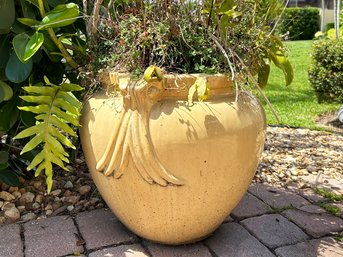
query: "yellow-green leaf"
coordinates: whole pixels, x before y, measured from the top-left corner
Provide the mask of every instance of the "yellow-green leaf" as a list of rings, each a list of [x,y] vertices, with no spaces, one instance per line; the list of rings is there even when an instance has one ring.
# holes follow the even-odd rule
[[[56,106],[69,112],[78,116],[80,113],[78,109],[78,108],[75,107],[68,102],[61,98],[56,98],[54,102],[55,106]]]
[[[25,96],[20,96],[20,98],[27,102],[39,104],[50,104],[52,100],[51,96],[37,96],[27,95]]]
[[[40,143],[42,143],[44,139],[44,135],[42,134],[38,134],[34,137],[25,145],[20,154],[23,154],[32,150],[37,147]]]
[[[42,150],[41,152],[37,154],[31,162],[29,166],[27,168],[28,171],[32,170],[32,169],[38,165],[43,161],[45,156],[44,157],[44,153]]]
[[[206,87],[205,91],[203,95],[199,95],[198,97],[199,101],[204,101],[208,99],[210,95],[210,88]]]
[[[196,92],[197,91],[196,84],[194,84],[189,88],[188,95],[188,104],[191,105],[193,104],[193,99]]]
[[[46,177],[47,190],[49,194],[51,192],[52,184],[53,184],[52,177],[52,165],[50,161],[50,160],[45,162],[45,174],[47,178]]]
[[[60,108],[54,107],[52,109],[52,113],[64,120],[74,125],[75,126],[80,126],[78,119],[76,115],[65,112],[63,112]]]
[[[78,99],[70,92],[60,91],[57,93],[57,97],[61,98],[68,102],[72,105],[76,107],[78,109],[80,109],[82,105],[80,101],[76,100]]]
[[[44,37],[43,33],[36,31],[30,38],[26,45],[25,50],[23,57],[23,61],[25,62],[31,58],[40,48],[44,42]]]
[[[82,90],[80,86],[73,84],[65,83],[61,85],[57,86],[51,83],[47,77],[44,78],[45,85],[42,83],[23,88],[29,94],[21,97],[25,101],[33,105],[20,107],[19,109],[37,114],[35,117],[37,124],[31,127],[18,134],[16,138],[23,138],[35,135],[24,147],[22,153],[32,150],[41,144],[43,149],[32,161],[28,168],[30,170],[36,167],[35,176],[38,176],[44,169],[47,178],[48,193],[51,189],[53,172],[52,165],[55,164],[66,170],[64,163],[69,163],[68,154],[65,150],[65,147],[75,148],[71,141],[67,137],[66,133],[70,136],[77,136],[74,130],[67,124],[79,125],[78,119],[80,115],[79,111],[81,104],[71,92],[73,90]]]
[[[58,128],[64,130],[64,131],[72,136],[75,136],[76,138],[77,135],[70,126],[69,126],[65,123],[61,121],[58,117],[54,116],[51,116],[51,120],[50,118],[51,123],[57,127]]]
[[[43,77],[45,84],[47,84],[49,86],[55,85],[51,83],[47,76],[45,76]]]
[[[45,113],[49,112],[50,109],[48,105],[40,105],[36,106],[28,106],[18,107],[20,110],[27,111],[37,114]]]
[[[210,90],[208,86],[207,87],[207,82],[206,78],[200,77],[198,77],[195,82],[190,88],[188,94],[188,102],[190,105],[193,104],[193,99],[196,92],[197,92],[199,101],[203,101],[207,99],[208,98],[210,94]]]
[[[55,128],[52,126],[50,126],[50,133],[55,137],[56,137],[58,141],[59,141],[64,145],[70,148],[75,149],[75,147],[71,142],[71,141],[67,139],[64,135]]]
[[[33,126],[26,129],[22,131],[13,138],[15,139],[20,139],[32,136],[33,135],[40,133],[42,131],[44,124],[40,124]]]
[[[148,82],[155,78],[157,78],[160,82],[163,78],[163,74],[161,69],[157,66],[152,65],[147,68],[144,73],[144,80]]]
[[[13,91],[11,87],[6,83],[0,80],[0,87],[3,91],[4,95],[3,96],[3,101],[7,101],[11,99],[13,95]]]
[[[50,154],[50,159],[52,163],[54,163],[60,167],[65,170],[68,170],[64,165],[62,161],[60,160],[62,159],[57,158],[54,154]]]
[[[63,147],[59,141],[55,138],[49,134],[47,134],[46,138],[46,142],[47,142],[55,149],[59,152],[63,152],[64,151]]]
[[[73,91],[82,91],[84,88],[76,84],[68,83],[64,83],[60,85],[60,88],[64,91],[70,92]]]
[[[209,94],[209,90],[207,86],[207,80],[204,78],[199,77],[196,82],[197,86],[198,97],[200,101],[208,99]]]
[[[54,155],[58,158],[59,158],[63,161],[67,163],[69,163],[69,159],[66,157],[69,157],[69,154],[67,152],[63,151],[62,153],[57,151],[57,150],[52,147],[50,147],[52,146],[48,143],[45,144],[49,145],[49,151],[50,149],[53,154]]]
[[[43,86],[29,86],[27,87],[23,87],[23,88],[27,93],[43,95],[48,96],[54,96],[56,92],[56,89],[51,87]]]
[[[43,169],[45,169],[45,162],[42,162],[37,168],[35,172],[35,177],[38,177]],[[30,170],[28,169],[27,169],[28,171]]]
[[[18,18],[17,20],[21,23],[28,26],[32,27],[38,25],[39,23],[39,21],[29,18]]]
[[[36,116],[35,115],[35,119],[38,121],[43,121],[47,120],[48,116],[47,114],[40,114]]]
[[[294,74],[293,69],[291,64],[284,54],[280,52],[275,53],[277,54],[271,53],[270,52],[270,57],[274,64],[283,71],[285,78],[286,82],[286,86],[290,85],[292,83],[294,76]]]
[[[267,84],[269,78],[270,70],[270,63],[265,61],[264,60],[260,67],[258,73],[258,83],[259,87],[263,89]]]

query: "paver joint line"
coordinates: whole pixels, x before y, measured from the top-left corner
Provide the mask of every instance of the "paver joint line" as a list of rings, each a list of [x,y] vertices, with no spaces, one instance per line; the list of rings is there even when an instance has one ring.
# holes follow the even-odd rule
[[[75,217],[69,215],[52,217],[47,219],[29,221],[25,223],[0,226],[0,231],[5,229],[16,228],[17,240],[20,244],[18,249],[21,253],[20,257],[34,257],[38,256],[61,257],[71,257],[72,252],[80,251],[82,257],[97,257],[107,253],[115,253],[120,254],[129,251],[137,252],[131,256],[160,257],[173,257],[177,256],[220,257],[229,256],[240,257],[296,257],[305,256],[305,252],[290,256],[289,252],[316,247],[324,253],[318,252],[318,257],[334,257],[343,255],[332,255],[332,251],[343,252],[343,243],[337,243],[329,236],[334,232],[343,232],[343,222],[342,218],[332,215],[314,203],[306,201],[298,192],[292,194],[285,190],[281,191],[262,185],[249,187],[249,191],[230,215],[235,218],[227,219],[213,235],[195,245],[181,246],[163,246],[142,239],[130,233],[108,209],[99,209],[87,212],[78,213]],[[60,247],[61,243],[54,243],[47,246],[39,245],[39,241],[44,242],[49,238],[62,234],[61,230],[69,240],[66,246],[71,253],[60,255],[51,255],[55,251],[52,246]],[[0,238],[0,257],[6,257],[1,251],[1,245],[8,236],[6,232]],[[50,247],[48,252],[44,253],[46,247]],[[36,255],[38,250],[44,254]],[[294,205],[291,209],[286,204]],[[234,248],[241,244],[239,250]],[[329,249],[324,247],[329,243]]]
[[[24,228],[23,224],[20,224],[20,235],[22,243],[23,249],[22,248],[23,256],[24,257],[25,257],[25,247],[26,247],[25,243]]]
[[[205,247],[207,247],[207,248],[211,254],[212,256],[213,257],[220,257],[208,246],[210,245],[206,244],[206,241],[204,241],[202,242]],[[212,234],[211,236],[213,236]]]
[[[86,242],[82,236],[81,232],[80,231],[79,227],[74,217],[72,217],[73,222],[77,230],[77,234],[74,235],[76,236],[78,241],[76,242],[80,244],[84,247],[84,252],[87,252],[88,249],[87,248]]]

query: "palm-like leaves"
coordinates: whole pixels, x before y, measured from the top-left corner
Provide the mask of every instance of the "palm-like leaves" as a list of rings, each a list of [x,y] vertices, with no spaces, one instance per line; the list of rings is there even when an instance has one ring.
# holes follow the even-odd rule
[[[71,92],[82,90],[82,87],[75,84],[64,83],[58,86],[53,84],[45,77],[45,86],[40,83],[33,86],[23,87],[23,89],[29,94],[21,97],[24,101],[34,104],[29,106],[19,107],[20,110],[27,111],[37,114],[35,117],[36,121],[35,125],[24,130],[17,135],[14,139],[19,139],[32,137],[22,150],[21,154],[32,150],[42,145],[42,150],[37,154],[26,170],[31,170],[36,168],[35,176],[39,176],[42,171],[45,170],[46,180],[49,193],[52,186],[52,165],[55,164],[65,170],[67,170],[63,163],[69,163],[68,156],[69,156],[64,147],[75,148],[71,141],[66,136],[77,136],[73,129],[68,124],[79,126],[78,120],[80,115],[81,104]]]

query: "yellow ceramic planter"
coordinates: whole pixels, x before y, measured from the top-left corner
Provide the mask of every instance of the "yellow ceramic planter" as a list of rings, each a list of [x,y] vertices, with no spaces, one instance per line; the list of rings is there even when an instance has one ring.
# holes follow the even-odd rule
[[[206,77],[202,75],[166,76],[162,82],[155,80],[148,83],[141,81],[132,82],[127,75],[110,74],[108,89],[96,94],[86,102],[82,117],[81,140],[87,163],[94,181],[105,201],[122,223],[138,235],[153,241],[168,244],[182,244],[197,241],[211,234],[224,220],[244,195],[253,177],[263,149],[265,138],[265,113],[257,99],[247,92],[241,92],[236,103],[230,83],[224,75]],[[195,102],[190,106],[187,101],[188,89],[199,76],[206,79],[211,89],[211,97],[203,102]],[[111,89],[112,85],[120,89],[117,96]]]

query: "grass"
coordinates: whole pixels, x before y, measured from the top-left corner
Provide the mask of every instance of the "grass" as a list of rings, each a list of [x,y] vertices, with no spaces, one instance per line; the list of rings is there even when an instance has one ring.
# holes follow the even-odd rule
[[[343,199],[343,194],[336,194],[323,188],[316,188],[315,191],[318,194],[324,197],[328,201],[332,203],[335,202],[342,201]],[[340,216],[341,212],[341,210],[336,206],[326,202],[323,202],[319,203],[319,206],[328,212],[336,216]]]
[[[331,192],[323,188],[317,188],[316,187],[315,192],[318,194],[331,201],[343,201],[343,194],[339,195],[340,194],[336,194],[333,192]]]
[[[268,84],[265,90],[266,95],[272,104],[278,115],[280,120],[280,125],[285,125],[299,127],[303,127],[315,130],[323,130],[323,128],[316,124],[315,119],[321,114],[339,110],[340,104],[322,103],[318,104],[315,93],[308,82],[308,72],[310,61],[310,56],[312,44],[312,41],[291,41],[286,43],[289,50],[289,57],[294,70],[294,81],[290,86],[285,87],[284,77],[282,72],[274,66],[272,68]],[[268,124],[278,124],[276,119],[267,106],[264,104],[266,111]]]
[[[327,211],[325,212],[331,213],[331,214],[336,216],[340,216],[340,209],[336,206],[330,204],[324,203],[320,203],[319,206],[323,209]]]

